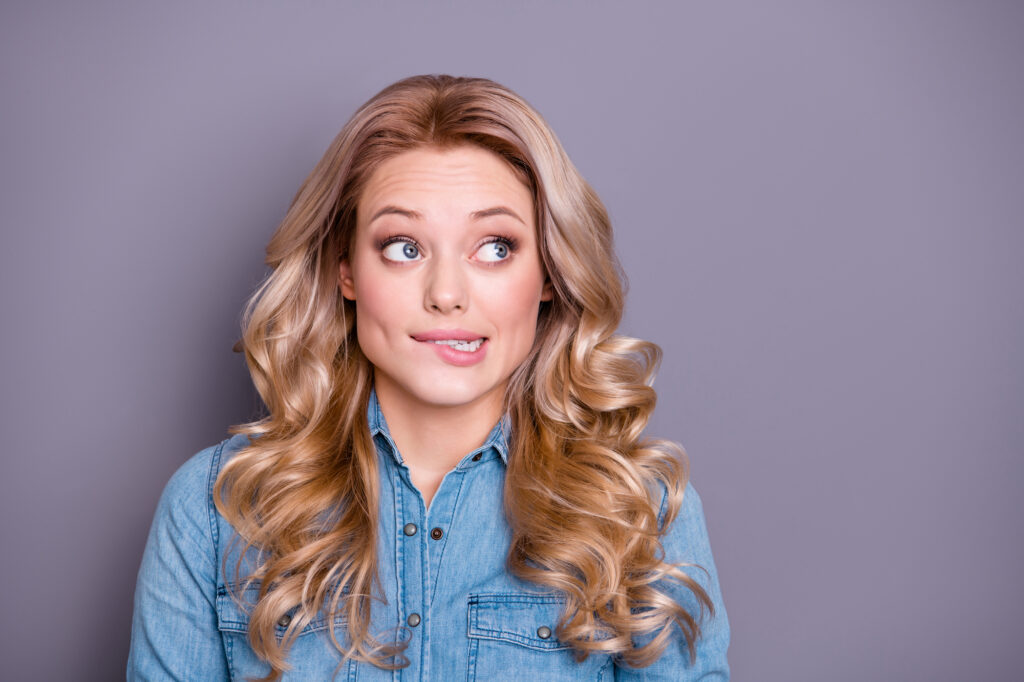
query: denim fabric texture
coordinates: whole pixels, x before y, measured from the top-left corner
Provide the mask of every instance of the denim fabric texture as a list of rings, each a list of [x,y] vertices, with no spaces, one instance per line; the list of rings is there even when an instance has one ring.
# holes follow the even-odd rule
[[[716,617],[702,620],[704,635],[697,643],[697,660],[691,664],[680,630],[660,659],[647,668],[629,669],[608,656],[592,655],[577,664],[568,645],[558,640],[555,630],[562,606],[561,596],[509,575],[505,563],[511,535],[502,506],[509,423],[506,416],[495,425],[485,443],[447,473],[427,510],[394,443],[373,392],[368,407],[369,422],[380,460],[379,578],[387,603],[373,602],[371,632],[381,638],[408,640],[409,666],[392,672],[342,658],[329,639],[328,623],[322,616],[305,627],[291,648],[284,680],[411,680],[443,682],[469,680],[729,680],[726,656],[730,633],[699,496],[688,484],[680,514],[662,538],[667,561],[694,563],[704,568],[685,569],[707,590],[716,607]],[[246,436],[235,436],[190,458],[170,479],[159,502],[138,575],[127,680],[242,680],[266,675],[271,668],[256,657],[247,640],[248,614],[228,594],[238,550],[231,542],[234,530],[216,511],[212,498],[213,484],[222,465],[249,442]],[[695,598],[678,586],[670,591],[691,613],[698,613]],[[345,643],[345,621],[335,621],[338,639]],[[227,553],[229,575],[222,567]]]

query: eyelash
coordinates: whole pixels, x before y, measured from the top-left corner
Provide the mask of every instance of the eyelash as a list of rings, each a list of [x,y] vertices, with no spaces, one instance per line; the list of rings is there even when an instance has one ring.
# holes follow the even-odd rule
[[[389,245],[396,242],[403,242],[410,243],[418,247],[418,244],[411,238],[401,235],[389,235],[377,241],[376,246],[377,250],[381,251]]]
[[[486,244],[493,243],[505,243],[509,250],[510,255],[516,253],[520,241],[515,237],[511,235],[496,234],[489,237],[478,246],[477,250]],[[407,236],[399,234],[392,234],[379,239],[376,244],[377,250],[381,252],[389,245],[396,242],[403,242],[412,244],[418,248],[420,248],[419,244],[413,239]],[[507,258],[500,261],[490,262],[485,262],[486,265],[491,266],[499,264],[508,260]]]

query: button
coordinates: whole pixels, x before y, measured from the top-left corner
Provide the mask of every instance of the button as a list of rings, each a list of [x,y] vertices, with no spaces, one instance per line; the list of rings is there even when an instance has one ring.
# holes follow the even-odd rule
[[[277,622],[279,626],[283,628],[287,628],[290,624],[292,619],[291,615],[285,614],[279,618],[278,622]]]
[[[548,626],[540,626],[537,630],[537,635],[542,639],[549,639],[552,633]]]
[[[408,616],[407,620],[407,624],[411,627],[415,627],[419,625],[421,621],[420,615],[416,613],[413,613]]]
[[[430,535],[434,540],[438,540],[442,538],[443,534],[443,529],[436,527],[431,530]]]
[[[472,461],[480,461],[481,457],[482,457],[482,453],[477,453],[472,457]]]
[[[415,535],[417,531],[417,526],[411,522],[404,525],[403,531],[406,536],[411,536]]]

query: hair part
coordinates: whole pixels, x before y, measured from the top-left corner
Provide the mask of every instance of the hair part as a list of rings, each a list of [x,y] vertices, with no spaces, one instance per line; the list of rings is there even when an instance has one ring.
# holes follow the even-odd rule
[[[614,253],[611,223],[599,197],[580,175],[541,116],[515,93],[487,79],[443,76],[415,76],[390,85],[363,105],[343,128],[299,190],[266,251],[272,271],[247,304],[241,346],[268,416],[232,429],[252,436],[251,444],[226,463],[215,484],[215,506],[241,537],[241,558],[257,551],[253,565],[236,562],[231,592],[238,601],[245,588],[258,584],[258,598],[251,607],[249,638],[254,651],[271,665],[270,680],[287,670],[287,651],[303,627],[320,612],[345,617],[345,633],[331,632],[332,642],[346,656],[388,669],[406,666],[403,641],[383,641],[369,632],[371,603],[382,596],[377,580],[378,461],[365,416],[374,374],[355,337],[355,303],[341,297],[337,265],[352,244],[360,195],[374,170],[385,160],[410,149],[474,144],[501,156],[532,191],[542,264],[553,286],[553,299],[541,305],[534,348],[510,379],[504,402],[513,424],[504,489],[504,509],[513,534],[507,564],[513,575],[564,594],[565,607],[555,634],[582,658],[598,651],[640,668],[660,657],[678,625],[693,659],[703,611],[714,612],[709,595],[681,566],[664,562],[660,536],[679,512],[687,477],[686,455],[677,443],[641,437],[656,404],[653,380],[661,350],[652,343],[615,334],[624,306],[624,276]],[[669,584],[683,585],[695,595],[701,613],[693,615],[668,595]],[[274,627],[285,613],[294,613],[282,640]],[[658,524],[661,489],[667,491],[664,524]],[[633,638],[656,633],[649,643],[637,648]]]

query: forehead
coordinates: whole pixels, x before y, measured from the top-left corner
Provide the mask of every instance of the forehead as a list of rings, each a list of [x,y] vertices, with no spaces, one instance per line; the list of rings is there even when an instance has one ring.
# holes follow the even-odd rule
[[[384,205],[395,204],[414,211],[463,211],[467,213],[503,204],[522,212],[524,220],[532,215],[532,196],[530,190],[505,160],[493,152],[473,145],[465,145],[452,148],[420,148],[403,152],[382,162],[371,175],[360,196],[356,213],[362,220]]]

